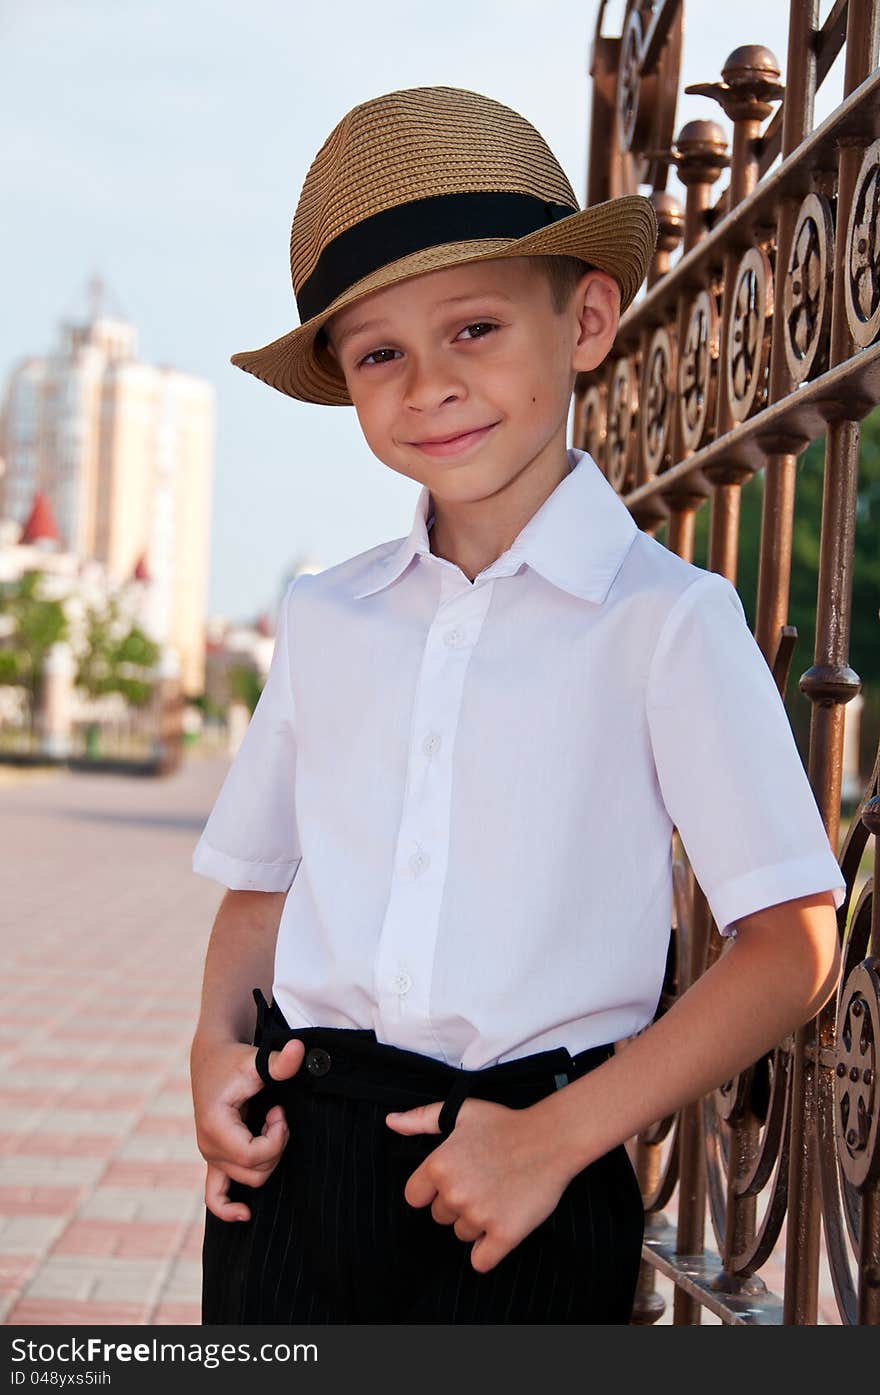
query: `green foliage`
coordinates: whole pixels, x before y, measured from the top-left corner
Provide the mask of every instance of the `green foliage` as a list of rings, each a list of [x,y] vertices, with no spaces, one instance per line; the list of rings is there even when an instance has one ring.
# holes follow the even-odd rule
[[[36,570],[25,574],[19,581],[0,586],[0,616],[12,618],[11,633],[0,641],[0,683],[26,687],[33,707],[40,696],[46,655],[55,643],[68,637],[68,624],[61,601],[44,598],[40,593],[43,573]]]
[[[85,646],[78,659],[75,683],[93,699],[110,692],[119,692],[132,706],[143,706],[149,699],[153,689],[151,671],[159,657],[159,647],[136,625],[131,626],[121,618],[118,597],[109,597],[103,609],[91,607],[86,611]]]
[[[260,695],[262,687],[258,673],[250,666],[238,664],[230,667],[227,676],[230,699],[245,702],[252,714]]]
[[[188,700],[191,706],[199,710],[206,721],[220,720],[224,717],[226,709],[224,704],[219,703],[205,692],[190,696]]]
[[[108,692],[120,692],[129,704],[139,707],[148,701],[153,690],[152,670],[159,658],[159,648],[140,628],[121,617],[118,598],[111,597],[102,611],[93,607],[86,612],[85,642],[77,661],[74,683],[94,698]],[[27,688],[32,712],[40,701],[46,655],[54,643],[70,639],[70,625],[61,600],[47,599],[41,594],[42,571],[34,570],[0,587],[0,616],[11,618],[11,625],[3,626],[10,631],[0,639],[0,683]]]

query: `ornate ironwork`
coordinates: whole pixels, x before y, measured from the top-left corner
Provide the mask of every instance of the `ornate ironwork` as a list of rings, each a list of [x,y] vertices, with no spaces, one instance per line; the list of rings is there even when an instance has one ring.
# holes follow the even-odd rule
[[[580,417],[580,429],[585,448],[600,467],[604,465],[607,428],[607,389],[604,382],[592,383],[583,396]]]
[[[880,1150],[877,1078],[880,1029],[880,960],[866,959],[854,969],[846,981],[839,1018],[835,1073],[836,1121],[839,1160],[844,1173],[851,1184],[860,1190],[880,1175]]]
[[[831,303],[831,280],[834,252],[832,211],[828,198],[812,193],[806,196],[800,208],[787,268],[784,292],[784,345],[789,372],[794,383],[798,383],[826,369]]]
[[[864,347],[872,342],[880,330],[880,141],[875,141],[865,152],[853,200],[847,233],[848,273],[846,280],[846,307],[850,330],[857,345]]]
[[[666,327],[661,327],[654,332],[647,351],[645,361],[645,378],[642,392],[641,425],[643,457],[647,473],[655,475],[662,467],[666,456],[672,412],[674,372],[674,354],[672,336]]]
[[[680,428],[683,445],[688,453],[695,451],[706,439],[712,423],[719,348],[719,318],[714,295],[709,290],[699,290],[694,297],[689,311],[683,349],[679,365],[678,381]]]
[[[640,89],[641,83],[640,62],[643,43],[643,35],[640,11],[636,8],[629,11],[623,34],[617,100],[618,139],[622,151],[630,152],[633,148],[640,108]]]
[[[744,253],[736,273],[726,347],[727,389],[731,414],[735,420],[742,421],[766,402],[766,372],[769,360],[769,338],[767,323],[772,311],[773,278],[769,259],[763,250],[754,246]]]
[[[616,489],[621,489],[626,481],[637,403],[636,380],[632,364],[629,358],[622,358],[613,363],[608,391],[608,405],[605,447],[605,460],[607,477]]]
[[[797,684],[813,706],[808,773],[833,848],[840,838],[841,707],[860,689],[848,655],[860,422],[880,400],[880,0],[836,0],[820,27],[817,0],[790,0],[785,89],[776,57],[760,45],[744,45],[729,56],[719,80],[688,88],[710,100],[730,131],[714,120],[691,121],[673,138],[685,0],[627,0],[619,37],[603,35],[604,2],[600,4],[594,47],[588,203],[648,186],[661,231],[646,290],[623,316],[612,363],[576,383],[575,443],[591,451],[644,530],[666,528],[665,545],[692,561],[695,512],[710,506],[708,567],[736,582],[740,493],[760,470],[764,494],[755,635],[781,694],[785,694],[796,635],[787,621],[797,458],[811,440],[825,436],[825,466],[814,662]],[[873,774],[838,855],[848,892],[837,914],[843,967],[837,993],[814,1019],[707,1097],[642,1131],[635,1152],[647,1214],[643,1265],[633,1322],[655,1322],[665,1307],[653,1281],[658,1272],[674,1280],[676,1323],[697,1323],[704,1308],[729,1323],[815,1323],[818,1319],[818,1253],[823,1240],[841,1323],[880,1323],[880,751]],[[717,934],[708,905],[676,831],[673,862],[674,920],[659,1016],[733,944]],[[843,101],[814,130],[813,97],[844,49]],[[785,1222],[785,1292],[769,1292],[760,1272],[779,1242]],[[859,865],[873,838],[874,877],[858,888]],[[685,190],[684,210],[665,186],[672,167]],[[676,1197],[675,1227],[662,1212]],[[716,1249],[705,1241],[708,1217]]]

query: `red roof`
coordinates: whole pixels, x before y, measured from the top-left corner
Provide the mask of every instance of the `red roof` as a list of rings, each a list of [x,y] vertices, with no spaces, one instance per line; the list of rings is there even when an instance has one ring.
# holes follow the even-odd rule
[[[30,514],[25,524],[19,540],[23,544],[30,544],[42,539],[50,539],[60,543],[61,539],[55,520],[53,511],[48,498],[42,491],[37,491],[34,496],[34,500]]]
[[[142,554],[138,560],[133,573],[133,579],[138,581],[149,582],[151,579],[147,565],[146,554]]]

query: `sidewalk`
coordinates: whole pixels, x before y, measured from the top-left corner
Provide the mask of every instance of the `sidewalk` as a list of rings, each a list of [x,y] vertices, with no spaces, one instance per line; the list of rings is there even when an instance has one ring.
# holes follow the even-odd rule
[[[195,1148],[187,1054],[197,1011],[204,951],[222,888],[191,873],[190,856],[226,768],[224,760],[192,761],[165,781],[56,771],[0,785],[0,837],[19,906],[3,908],[5,976],[0,996],[4,1086],[0,1092],[0,1318],[7,1323],[198,1323],[205,1164]]]
[[[223,888],[191,873],[191,853],[228,766],[224,757],[190,758],[176,774],[163,780],[56,771],[0,781],[0,842],[11,888],[0,917],[5,972],[0,992],[0,1041],[4,1082],[0,1092],[0,1321],[9,1324],[199,1324],[200,1261],[204,1214],[204,1165],[195,1145],[187,1056],[197,1013],[205,948]],[[823,1262],[819,1322],[838,1323],[829,1277]],[[782,1254],[761,1273],[770,1289],[782,1293]],[[662,1324],[672,1323],[672,1285],[660,1278],[658,1288],[668,1300]],[[664,1214],[674,1224],[674,1204]]]

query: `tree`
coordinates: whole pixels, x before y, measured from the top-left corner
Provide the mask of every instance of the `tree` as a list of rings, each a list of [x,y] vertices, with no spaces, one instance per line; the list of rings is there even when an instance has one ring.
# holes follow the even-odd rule
[[[69,628],[62,601],[43,598],[40,593],[43,574],[39,569],[26,573],[18,580],[0,588],[0,615],[11,619],[10,632],[0,649],[0,683],[24,687],[28,692],[31,715],[36,710],[41,697],[46,655],[55,643],[67,638]]]
[[[86,613],[85,644],[78,660],[74,683],[94,699],[108,693],[119,692],[130,705],[143,706],[149,699],[154,688],[150,673],[159,658],[159,647],[136,625],[131,625],[121,616],[118,598],[110,596],[103,609],[91,606]]]
[[[262,685],[259,675],[255,669],[247,665],[237,664],[229,668],[227,675],[227,683],[231,699],[240,701],[246,704],[252,714],[262,691]]]

